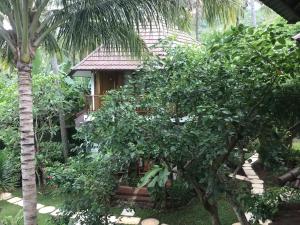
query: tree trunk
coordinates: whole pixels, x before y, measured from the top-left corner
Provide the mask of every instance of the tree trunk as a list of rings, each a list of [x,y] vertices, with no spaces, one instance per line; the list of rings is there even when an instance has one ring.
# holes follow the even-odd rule
[[[236,202],[233,198],[234,197],[229,194],[227,200],[228,198],[228,200],[234,211],[237,217],[237,218],[241,225],[250,225],[250,224],[247,219],[244,212],[241,208]]]
[[[211,217],[212,221],[212,225],[221,225],[221,222],[219,216],[217,204],[213,204],[209,202],[209,201],[204,195],[204,194],[199,188],[196,182],[194,182],[190,177],[189,179],[197,195],[199,200],[203,202],[202,203],[204,207],[209,213]]]
[[[199,23],[200,19],[200,8],[199,3],[200,2],[196,1],[196,11],[195,18],[196,16],[195,26],[196,40],[199,41],[200,39]]]
[[[251,14],[252,25],[255,27],[257,26],[256,16],[255,5],[255,0],[250,0],[250,4]]]
[[[63,147],[63,152],[64,160],[67,161],[68,157],[68,141],[66,125],[65,120],[64,112],[60,107],[58,114],[59,112],[59,119],[60,127],[61,139]],[[57,59],[54,55],[51,60],[51,64],[54,74],[58,74],[59,71],[58,66]],[[58,82],[58,87],[59,89],[58,92],[60,96],[62,94],[60,89],[60,85]]]
[[[221,225],[221,222],[219,217],[218,208],[216,204],[212,204],[206,199],[202,197],[202,201],[204,208],[208,211],[211,216],[212,220],[212,225]]]
[[[18,72],[19,94],[19,108],[20,122],[21,144],[21,160],[22,182],[23,205],[24,213],[24,225],[37,225],[37,209],[36,211],[37,198],[35,170],[35,149],[34,140],[33,117],[33,105],[32,94],[31,65],[26,63],[18,62],[17,65]]]

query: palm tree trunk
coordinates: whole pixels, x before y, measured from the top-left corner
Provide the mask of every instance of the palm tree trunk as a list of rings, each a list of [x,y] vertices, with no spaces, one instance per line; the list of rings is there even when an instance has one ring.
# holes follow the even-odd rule
[[[200,36],[199,26],[200,24],[199,25],[200,17],[200,9],[198,1],[196,3],[196,13],[195,18],[196,16],[195,21],[195,26],[196,40],[199,41],[200,39],[199,35]]]
[[[20,122],[21,144],[21,160],[22,182],[23,205],[24,213],[24,225],[36,225],[37,221],[37,212],[36,207],[37,201],[36,188],[35,165],[35,151],[34,140],[33,119],[33,115],[32,111],[33,107],[32,93],[31,64],[21,63],[23,62],[18,62],[17,65],[18,72],[19,94],[19,108]]]
[[[255,0],[250,0],[250,4],[251,14],[252,25],[255,27],[257,26],[256,16],[255,5]]]

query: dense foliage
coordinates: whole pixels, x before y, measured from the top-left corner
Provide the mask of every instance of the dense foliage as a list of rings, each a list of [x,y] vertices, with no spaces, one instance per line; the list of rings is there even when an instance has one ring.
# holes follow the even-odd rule
[[[80,93],[82,88],[79,83],[61,74],[53,74],[45,62],[48,60],[44,55],[39,55],[34,62],[35,69],[33,75],[33,79],[34,107],[33,111],[34,119],[34,129],[35,147],[37,152],[36,159],[37,164],[36,173],[38,178],[38,182],[41,186],[45,185],[45,173],[44,168],[56,161],[63,161],[62,156],[63,149],[60,142],[58,113],[60,109],[64,109],[66,116],[67,123],[73,123],[73,112],[77,110],[81,105],[81,97]],[[0,154],[6,157],[5,164],[15,168],[10,173],[16,173],[17,179],[13,179],[18,182],[20,178],[20,160],[19,141],[20,143],[19,130],[18,98],[17,89],[17,76],[15,71],[1,71],[0,81]],[[62,73],[65,68],[69,68],[68,63],[61,65]]]
[[[63,219],[68,222],[70,217],[74,216],[75,219],[90,225],[107,224],[107,217],[111,211],[112,196],[116,188],[116,182],[115,175],[119,169],[118,167],[117,158],[106,156],[92,155],[84,157],[82,154],[70,160],[65,164],[60,164],[53,168],[48,168],[48,184],[58,187],[57,192],[65,196],[64,203],[64,215]]]
[[[278,93],[284,84],[299,77],[299,50],[290,37],[297,32],[299,25],[288,25],[282,23],[274,25],[266,26],[257,29],[240,26],[219,37],[207,48],[192,46],[170,48],[163,45],[168,53],[166,58],[160,59],[155,57],[146,62],[142,69],[132,76],[130,84],[119,91],[113,91],[107,98],[106,103],[102,109],[94,114],[94,120],[82,129],[82,137],[87,138],[90,142],[98,144],[100,153],[125,156],[133,162],[139,158],[150,159],[170,172],[165,174],[175,173],[187,181],[196,193],[212,216],[214,224],[220,224],[218,216],[217,201],[224,195],[231,204],[241,222],[247,224],[243,215],[240,198],[245,192],[242,185],[237,181],[228,177],[229,173],[237,173],[245,159],[245,153],[249,152],[254,141],[261,140],[266,136],[266,128],[276,122],[275,113],[274,93]],[[153,176],[150,184],[163,181],[157,176]]]

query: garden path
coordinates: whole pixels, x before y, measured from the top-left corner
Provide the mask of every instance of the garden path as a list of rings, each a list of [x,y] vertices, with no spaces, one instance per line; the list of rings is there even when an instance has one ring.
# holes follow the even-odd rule
[[[252,166],[259,158],[259,155],[256,153],[248,159],[243,165],[242,168],[246,176],[236,175],[234,176],[236,180],[237,179],[247,181],[251,183],[252,188],[251,193],[260,195],[264,193],[264,181],[260,179],[254,170]],[[155,218],[147,218],[142,220],[140,217],[136,217],[134,210],[125,208],[119,217],[115,216],[110,216],[108,219],[111,224],[116,224],[139,225],[168,225],[166,224],[161,224],[160,221]],[[46,206],[41,204],[37,204],[37,208],[39,213],[44,214],[49,214],[52,216],[59,216],[61,213],[61,211],[53,206]],[[22,198],[12,196],[12,193],[2,193],[0,196],[0,200],[4,200],[8,202],[23,207],[23,202]],[[252,217],[252,213],[245,213],[248,220]],[[80,214],[75,214],[72,219],[80,218]],[[269,220],[265,222],[259,224],[267,225],[272,222]],[[232,225],[238,225],[241,223],[235,223]],[[76,224],[80,224],[79,220]]]
[[[166,225],[168,224],[160,223],[160,221],[155,218],[147,218],[142,220],[142,218],[138,217],[135,216],[135,211],[132,209],[128,208],[124,208],[119,217],[115,216],[110,216],[109,215],[108,220],[112,225],[115,224],[138,225]],[[61,213],[60,209],[56,208],[53,206],[46,206],[38,203],[37,205],[37,209],[39,213],[44,214],[50,214],[50,215],[55,217],[60,215]],[[22,198],[16,197],[15,197],[10,193],[3,193],[1,194],[0,195],[0,201],[2,200],[18,206],[23,207],[23,202]],[[72,219],[74,220],[78,218],[79,217],[80,218],[80,215],[78,212],[77,214],[73,215]],[[78,222],[74,221],[74,225],[79,225],[80,223],[80,219],[77,221]]]
[[[246,160],[242,167],[243,170],[246,176],[236,175],[235,176],[236,179],[247,181],[251,183],[252,188],[251,190],[252,194],[262,195],[264,192],[264,182],[261,178],[260,180],[259,176],[258,176],[253,168],[253,164],[258,161],[259,157],[259,154],[257,153],[253,154],[248,160]],[[248,212],[244,215],[246,215],[247,220],[250,220],[253,215],[252,213]],[[272,221],[270,220],[268,220],[264,222],[260,221],[260,224],[265,225],[267,225],[271,223]],[[231,225],[240,225],[240,223],[235,223]],[[233,175],[230,176],[233,177]]]

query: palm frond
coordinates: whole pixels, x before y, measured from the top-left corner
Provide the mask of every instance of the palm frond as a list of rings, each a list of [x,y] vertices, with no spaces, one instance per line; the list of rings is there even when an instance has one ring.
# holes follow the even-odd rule
[[[196,1],[201,1],[202,14],[203,18],[204,19],[211,25],[217,23],[232,24],[236,23],[237,19],[242,12],[243,7],[245,3],[244,0],[198,0]]]
[[[118,50],[123,49],[130,50],[134,53],[138,53],[143,47],[143,43],[136,34],[139,28],[150,26],[163,24],[167,26],[174,26],[187,27],[188,15],[186,10],[184,1],[180,0],[92,0],[65,0],[61,2],[65,5],[62,10],[53,10],[48,16],[51,20],[49,27],[59,24],[59,38],[65,47],[74,51],[81,49],[94,49],[97,45],[102,45],[109,49],[114,48]]]
[[[61,54],[61,50],[56,38],[53,34],[49,33],[51,34],[49,34],[45,37],[45,41],[44,39],[43,45],[46,51],[51,54],[59,54],[59,55]]]
[[[6,40],[1,37],[0,38],[0,52],[1,66],[5,66],[6,67],[7,65],[12,63],[14,59],[14,55],[11,49],[7,44]]]

